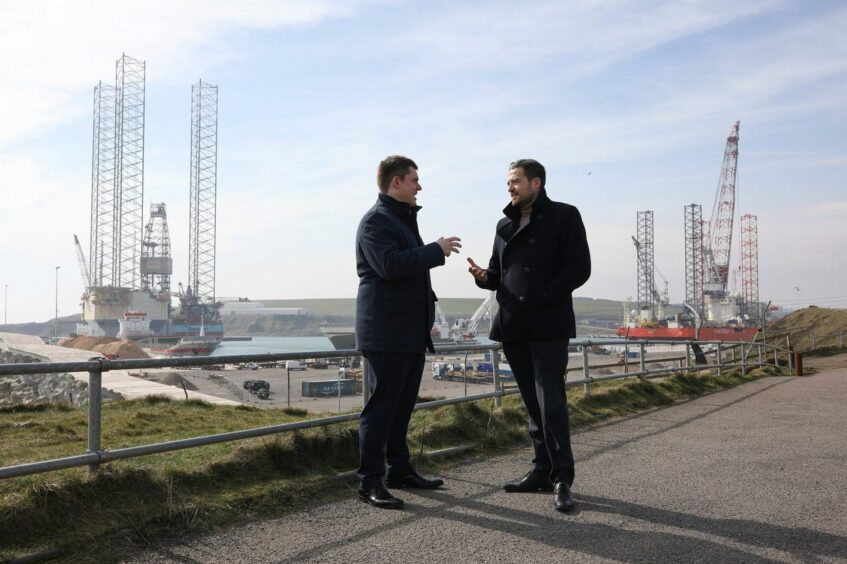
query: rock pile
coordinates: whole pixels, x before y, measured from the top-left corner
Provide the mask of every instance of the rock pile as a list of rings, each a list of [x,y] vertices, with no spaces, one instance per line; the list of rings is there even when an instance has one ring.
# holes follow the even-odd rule
[[[88,404],[88,383],[77,380],[68,374],[60,374],[40,374],[0,376],[0,406],[47,402],[54,403],[62,402],[77,405]],[[25,355],[5,351],[0,353],[0,364],[37,363],[39,359]],[[121,395],[110,390],[102,389],[102,397],[104,401],[111,400],[123,399]]]

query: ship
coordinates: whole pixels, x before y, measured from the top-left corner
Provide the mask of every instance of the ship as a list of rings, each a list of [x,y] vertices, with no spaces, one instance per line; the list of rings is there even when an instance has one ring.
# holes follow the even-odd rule
[[[698,329],[694,327],[640,326],[622,326],[617,327],[617,333],[620,337],[631,339],[680,340],[751,342],[759,332],[759,328],[733,325],[717,326],[704,326]]]
[[[155,353],[163,354],[167,356],[208,356],[214,351],[221,342],[221,338],[217,336],[197,335],[198,336],[182,337],[174,344],[159,343],[151,347],[151,351]]]
[[[356,349],[355,329],[350,326],[321,326],[320,330],[330,341],[336,350],[352,350]]]

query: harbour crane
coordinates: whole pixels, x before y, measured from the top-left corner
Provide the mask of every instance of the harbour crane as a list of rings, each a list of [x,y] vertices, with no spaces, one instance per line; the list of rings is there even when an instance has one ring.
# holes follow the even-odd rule
[[[456,341],[471,340],[475,338],[479,324],[484,318],[490,318],[492,309],[495,302],[495,292],[491,291],[486,298],[469,319],[458,318],[451,329],[451,339]]]
[[[85,290],[86,292],[91,286],[91,279],[84,253],[80,243],[76,234],[74,234],[74,239],[77,259]]]
[[[736,192],[736,178],[740,121],[736,121],[732,127],[726,143],[720,178],[720,183],[713,208],[710,224],[711,236],[705,251],[705,258],[706,262],[704,292],[720,299],[726,296],[727,290],[735,208]]]

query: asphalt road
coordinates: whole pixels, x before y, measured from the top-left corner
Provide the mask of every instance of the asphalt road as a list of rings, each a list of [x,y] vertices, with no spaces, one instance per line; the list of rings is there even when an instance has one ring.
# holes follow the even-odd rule
[[[165,546],[138,556],[133,562],[771,562],[847,562],[847,369],[838,369],[803,378],[768,378],[686,403],[618,420],[573,436],[578,473],[574,489],[578,507],[572,515],[557,514],[552,508],[552,494],[507,494],[501,490],[501,482],[526,472],[531,454],[526,448],[454,466],[445,475],[445,488],[429,492],[396,491],[408,504],[403,511],[378,510],[352,499],[251,524],[176,546]]]

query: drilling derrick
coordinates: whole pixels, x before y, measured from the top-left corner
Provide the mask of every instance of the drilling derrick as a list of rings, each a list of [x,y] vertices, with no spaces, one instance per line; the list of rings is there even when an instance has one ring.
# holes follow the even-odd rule
[[[751,323],[759,324],[760,320],[759,284],[758,277],[758,249],[757,226],[757,215],[746,214],[741,217],[741,244],[742,298],[743,312]]]
[[[202,319],[206,322],[217,320],[217,309],[215,305],[216,204],[217,174],[217,145],[218,87],[200,81],[192,86],[191,127],[189,249],[188,286],[185,297],[202,306]]]
[[[173,269],[173,264],[170,249],[170,240],[167,219],[166,207],[164,203],[151,203],[150,217],[146,226],[143,241],[140,268],[142,289],[157,295],[164,301],[170,301],[170,279]]]
[[[702,206],[693,203],[685,207],[685,303],[699,315],[703,316],[703,233]]]
[[[131,58],[124,54],[116,63],[115,132],[115,183],[116,203],[115,224],[116,248],[114,269],[117,285],[136,290],[139,286],[139,269],[143,224],[144,127],[145,123],[145,63]]]
[[[656,317],[656,305],[654,267],[654,230],[653,211],[637,211],[637,237],[634,241],[637,253],[637,265],[638,313],[641,321],[654,321]]]
[[[113,274],[114,260],[115,236],[114,228],[116,203],[115,194],[115,88],[100,81],[94,89],[92,164],[91,210],[89,260],[90,285],[98,287],[115,285],[115,278]]]
[[[735,191],[740,121],[736,121],[733,126],[727,139],[721,172],[719,189],[712,213],[710,224],[712,233],[707,252],[706,261],[707,265],[705,291],[713,297],[719,299],[725,297],[727,290],[735,205]]]

